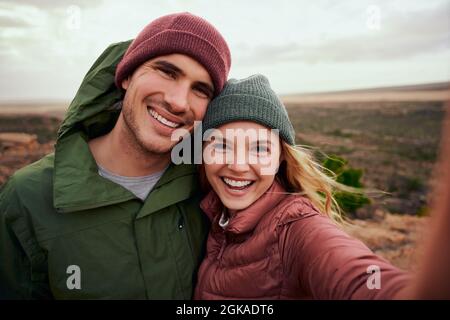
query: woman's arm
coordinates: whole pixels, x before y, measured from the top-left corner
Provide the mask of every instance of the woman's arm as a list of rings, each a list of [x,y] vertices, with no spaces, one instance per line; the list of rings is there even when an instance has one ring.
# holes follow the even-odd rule
[[[293,222],[282,236],[284,249],[283,258],[286,274],[294,275],[301,288],[307,292],[315,299],[450,299],[450,111],[447,112],[443,133],[440,161],[436,168],[436,173],[440,180],[434,194],[434,199],[432,207],[432,227],[429,232],[430,237],[426,246],[421,267],[416,275],[405,273],[375,254],[360,241],[349,236],[332,223],[329,219],[323,216],[313,216]]]
[[[382,258],[376,255],[365,245],[360,241],[348,235],[337,227],[328,217],[316,215],[292,223],[286,231],[283,256],[284,267],[285,273],[298,283],[299,288],[314,299],[365,299],[369,300],[376,299],[392,299],[396,297],[399,291],[407,287],[411,280],[411,275],[397,268]]]

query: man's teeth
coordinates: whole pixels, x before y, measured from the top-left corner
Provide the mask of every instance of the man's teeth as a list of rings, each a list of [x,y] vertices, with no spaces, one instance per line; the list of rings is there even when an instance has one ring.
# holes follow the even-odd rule
[[[223,179],[225,183],[233,187],[243,187],[248,185],[252,183],[253,182],[248,180],[244,181],[238,181],[227,178],[224,177]]]
[[[165,125],[170,126],[168,127],[176,128],[180,126],[180,124],[175,123],[171,121],[170,121],[163,117],[154,110],[153,109],[149,109],[149,114],[154,118]]]

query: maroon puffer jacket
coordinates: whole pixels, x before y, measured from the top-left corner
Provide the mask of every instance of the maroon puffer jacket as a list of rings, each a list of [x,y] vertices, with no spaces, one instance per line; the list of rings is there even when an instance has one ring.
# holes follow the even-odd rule
[[[331,220],[317,211],[308,199],[302,196],[286,194],[278,183],[274,182],[270,189],[259,199],[249,207],[230,218],[229,224],[223,230],[218,224],[223,207],[217,195],[212,190],[200,204],[213,223],[207,242],[207,254],[199,269],[198,282],[195,292],[194,299],[390,299],[410,281],[410,275],[398,269],[376,255],[361,242],[349,236],[338,228]]]

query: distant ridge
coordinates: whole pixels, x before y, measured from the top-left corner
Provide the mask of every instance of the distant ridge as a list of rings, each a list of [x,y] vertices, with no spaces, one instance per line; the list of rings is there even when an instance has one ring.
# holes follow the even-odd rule
[[[0,100],[0,107],[7,106],[69,106],[70,102],[69,100],[44,100],[22,99],[18,99],[16,100]]]
[[[357,102],[383,102],[426,101],[450,101],[450,82],[438,82],[440,83],[416,84],[412,85],[392,86],[362,89],[322,92],[308,93],[281,95],[282,101],[287,104],[316,103],[334,103]]]
[[[308,93],[288,94],[280,96],[284,103],[288,104],[309,103],[334,103],[355,102],[400,101],[450,101],[450,81],[446,82],[442,82],[394,86],[390,86],[370,88],[320,92]],[[35,100],[28,99],[24,100],[0,100],[0,113],[31,113],[48,114],[62,116],[69,105],[71,101],[57,100]]]
[[[374,92],[397,91],[431,91],[450,90],[450,81],[446,82],[441,82],[421,84],[404,85],[394,86],[388,86],[374,87],[354,89],[342,90],[325,91],[319,92],[314,92],[296,93],[281,95],[281,97],[285,97],[307,95],[317,95],[336,94],[357,93]]]

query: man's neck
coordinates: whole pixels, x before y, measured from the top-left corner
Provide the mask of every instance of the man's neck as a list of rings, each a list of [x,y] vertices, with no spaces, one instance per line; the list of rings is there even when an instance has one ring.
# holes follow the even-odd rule
[[[93,139],[88,142],[91,152],[97,163],[109,171],[118,175],[131,177],[136,176],[146,176],[163,170],[170,164],[170,154],[159,154],[144,152],[136,146],[137,142],[131,137],[123,132],[120,127],[116,125],[110,133]]]

